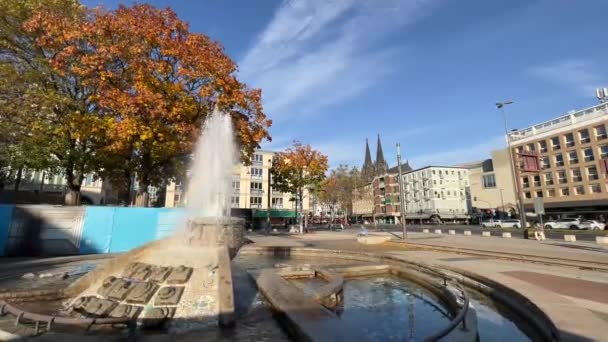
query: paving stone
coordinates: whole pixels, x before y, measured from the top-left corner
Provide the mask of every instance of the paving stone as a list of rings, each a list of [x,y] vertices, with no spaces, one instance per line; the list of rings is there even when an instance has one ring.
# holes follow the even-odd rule
[[[168,286],[160,289],[157,294],[153,305],[159,306],[172,305],[177,305],[179,301],[184,290],[184,287],[172,286]]]
[[[164,282],[172,270],[172,268],[170,267],[154,266],[154,267],[148,279],[150,281],[152,281],[160,283]]]
[[[172,318],[175,313],[175,308],[165,307],[155,307],[151,308],[147,308],[144,313],[144,316],[142,322],[142,328],[147,329],[157,329],[162,327],[166,321]]]
[[[129,293],[126,299],[126,303],[142,304],[146,304],[151,298],[154,294],[158,288],[158,285],[152,282],[138,282]]]
[[[137,316],[141,313],[142,309],[142,307],[140,306],[124,304],[119,304],[109,313],[108,317],[115,318],[120,318],[127,317],[132,319],[137,318]]]
[[[186,267],[182,265],[179,266],[174,268],[169,276],[166,281],[169,284],[182,284],[188,281],[193,271],[193,269],[189,267]]]
[[[105,297],[118,301],[124,300],[128,294],[136,285],[136,283],[122,279],[115,279],[112,284],[108,290],[102,290],[103,286],[98,291],[99,294],[104,295],[102,292],[106,292]]]
[[[143,281],[147,280],[154,270],[155,266],[149,264],[141,263],[131,263],[123,272],[123,277],[133,280],[139,281]]]
[[[78,298],[72,307],[74,311],[78,312],[87,316],[104,317],[115,307],[117,303],[109,300],[96,297],[92,296],[82,297]]]

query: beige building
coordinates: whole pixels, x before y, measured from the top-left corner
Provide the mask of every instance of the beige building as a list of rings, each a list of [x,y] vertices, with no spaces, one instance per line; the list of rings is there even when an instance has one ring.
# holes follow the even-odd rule
[[[517,177],[527,211],[532,211],[535,198],[543,198],[547,213],[565,216],[572,215],[599,216],[608,214],[608,179],[607,175],[608,159],[608,104],[604,103],[571,113],[509,134],[516,165]],[[523,168],[523,157],[520,153],[530,153],[538,155],[540,159],[540,172],[526,172]]]
[[[509,164],[508,149],[504,149],[491,151],[491,158],[482,161],[460,165],[468,169],[469,182],[470,204],[472,208],[498,210],[505,212],[517,212],[517,204],[513,184],[513,179],[511,169]]]
[[[354,198],[352,204],[352,216],[356,218],[360,222],[368,221],[369,222],[373,220],[374,202],[373,188],[371,183],[355,193]]]
[[[232,175],[232,192],[230,198],[230,204],[232,208],[239,209],[250,209],[254,211],[266,211],[269,207],[268,198],[270,169],[272,164],[272,159],[277,152],[258,150],[253,154],[251,164],[249,166],[242,164],[235,166]],[[274,190],[270,186],[270,208],[277,210],[273,213],[280,211],[285,211],[294,212],[296,203],[293,199],[293,195]],[[184,190],[179,184],[171,183],[167,188],[165,207],[173,207],[183,205],[184,197]],[[311,199],[309,193],[305,189],[303,204],[304,213],[308,213],[311,208]]]

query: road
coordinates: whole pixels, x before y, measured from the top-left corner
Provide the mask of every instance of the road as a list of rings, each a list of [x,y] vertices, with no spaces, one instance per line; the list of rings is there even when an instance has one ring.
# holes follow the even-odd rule
[[[513,238],[523,238],[523,234],[522,230],[513,229],[483,228],[478,225],[411,225],[407,225],[407,230],[411,232],[422,232],[423,229],[429,229],[431,232],[436,229],[441,229],[445,235],[448,230],[456,230],[456,233],[460,235],[466,230],[470,230],[473,235],[481,235],[481,231],[488,231],[492,232],[492,235],[499,235],[503,232],[511,232]],[[563,234],[575,234],[578,241],[595,241],[596,236],[608,236],[608,231],[595,231],[579,230],[556,229],[552,230],[545,230],[545,236],[549,239],[563,240]],[[400,225],[378,225],[377,229],[397,233],[402,233],[402,229]],[[315,230],[328,230],[327,225],[315,226]],[[375,230],[374,225],[366,225],[366,228],[371,231]],[[359,227],[362,225],[352,225],[351,228]]]

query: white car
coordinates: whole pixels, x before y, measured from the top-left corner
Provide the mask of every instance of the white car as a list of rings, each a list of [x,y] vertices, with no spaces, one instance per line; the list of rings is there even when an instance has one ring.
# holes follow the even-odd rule
[[[582,229],[582,223],[580,219],[574,218],[563,218],[565,219],[560,219],[553,221],[549,221],[545,223],[544,228],[547,229]]]
[[[582,229],[601,230],[605,230],[606,224],[593,220],[585,220],[587,221],[582,221],[580,227]]]
[[[501,222],[501,220],[489,220],[487,221],[482,221],[481,223],[481,227],[484,228],[492,228],[497,227],[495,226]]]
[[[519,229],[521,226],[520,220],[514,219],[506,219],[508,220],[503,220],[494,227],[499,228],[510,228]],[[526,222],[527,227],[531,227],[530,226],[529,222]]]

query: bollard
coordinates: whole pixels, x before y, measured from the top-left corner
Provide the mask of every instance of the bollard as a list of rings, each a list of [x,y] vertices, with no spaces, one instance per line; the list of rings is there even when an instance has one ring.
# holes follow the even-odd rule
[[[599,244],[608,245],[608,236],[596,236],[596,243]]]
[[[472,235],[471,232],[472,231],[466,230],[464,232],[465,237],[466,236],[471,236]]]
[[[564,235],[564,240],[567,242],[576,242],[576,236],[574,235]]]
[[[424,229],[423,228],[422,233],[429,233],[429,229]]]
[[[437,229],[433,231],[435,232],[433,233],[438,234],[442,234],[442,230],[441,229]]]
[[[483,233],[482,231],[482,236],[485,237],[489,237],[491,236],[491,232],[485,231]]]
[[[502,235],[503,238],[510,238],[512,237],[510,232],[503,232]]]
[[[456,231],[454,230],[448,230],[449,235],[456,235]]]

